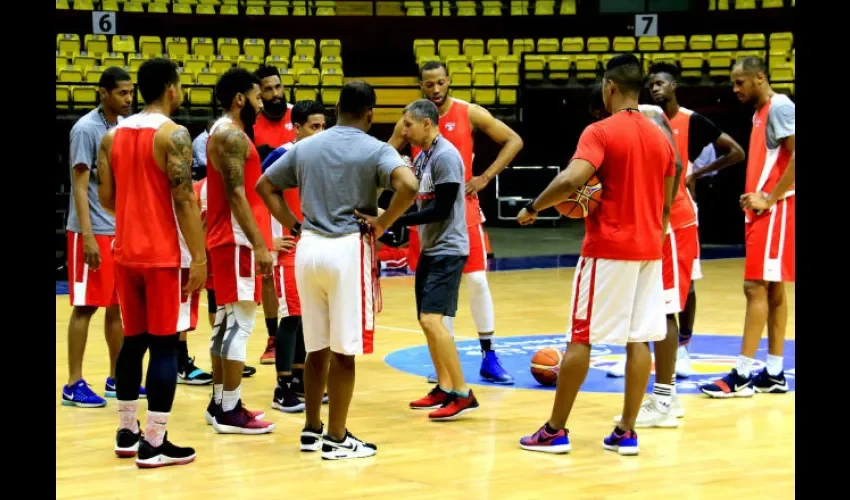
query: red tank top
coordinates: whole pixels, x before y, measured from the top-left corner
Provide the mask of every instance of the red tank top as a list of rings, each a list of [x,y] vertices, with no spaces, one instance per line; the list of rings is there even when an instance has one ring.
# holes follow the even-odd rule
[[[228,198],[221,174],[214,164],[210,150],[210,145],[208,141],[207,196],[207,248],[211,250],[218,247],[228,245],[239,245],[252,247],[244,231],[239,225],[231,210]],[[249,154],[244,169],[244,177],[245,195],[259,229],[268,248],[271,248],[271,231],[270,214],[254,188],[261,175],[261,164],[258,152],[246,134],[246,139],[250,147]],[[214,133],[218,126],[232,122],[226,117],[218,120],[210,130],[210,136]]]
[[[689,160],[689,127],[692,111],[681,106],[679,111],[673,118],[669,120],[679,156],[683,164],[683,169],[671,209],[670,220],[670,229],[675,230],[697,224],[697,218],[693,200],[686,186],[686,182]]]
[[[774,96],[760,109],[754,115],[747,159],[747,169],[745,187],[745,193],[760,192],[770,194],[787,168],[792,154],[780,144],[778,148],[772,150],[768,148],[767,139],[767,132],[770,108],[777,96]],[[757,216],[750,210],[745,210],[746,221],[752,221]],[[789,188],[784,197],[795,195],[795,182]]]
[[[469,116],[469,102],[453,98],[447,113],[439,118],[439,127],[441,135],[454,145],[459,151],[463,161],[465,169],[464,181],[468,182],[473,176],[472,166],[474,157],[473,138],[473,131]],[[478,195],[466,195],[466,217],[468,227],[484,223],[484,218],[480,208]],[[411,151],[414,158],[421,152],[421,148],[412,146]]]
[[[291,117],[292,105],[288,105],[284,117],[278,121],[269,120],[265,115],[261,113],[253,127],[254,137],[254,142],[257,146],[266,144],[274,150],[282,145],[295,140],[295,131],[291,121]]]
[[[114,259],[118,264],[130,267],[164,268],[181,266],[182,260],[191,259],[178,225],[169,181],[166,173],[157,164],[154,154],[154,137],[160,127],[171,120],[163,114],[142,112],[121,121],[115,130],[111,153],[111,165],[116,187]]]

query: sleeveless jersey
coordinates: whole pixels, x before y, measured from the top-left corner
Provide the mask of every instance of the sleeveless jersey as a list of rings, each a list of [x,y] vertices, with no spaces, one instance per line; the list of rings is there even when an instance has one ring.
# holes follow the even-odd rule
[[[295,131],[291,121],[291,114],[293,106],[288,104],[286,113],[280,121],[272,121],[267,118],[261,112],[253,126],[254,140],[255,145],[267,145],[274,149],[279,147],[284,144],[295,140]]]
[[[777,96],[775,95],[759,110],[754,114],[747,161],[747,168],[745,186],[745,193],[758,192],[771,193],[788,166],[792,154],[780,144],[776,149],[769,149],[767,139],[769,112]],[[795,183],[794,182],[780,199],[795,195]],[[746,221],[752,221],[755,217],[751,210],[746,210]],[[788,98],[780,94],[781,98]]]
[[[111,165],[115,182],[116,200],[115,207],[116,229],[113,250],[115,263],[129,267],[158,268],[179,268],[184,261],[187,266],[191,260],[186,244],[178,225],[169,181],[166,172],[158,166],[154,154],[154,137],[159,128],[172,120],[162,114],[142,112],[121,121],[115,129],[111,153]]]
[[[238,245],[252,247],[244,231],[240,226],[232,212],[221,173],[214,164],[212,158],[210,141],[207,146],[208,150],[207,187],[207,246],[208,250],[227,245]],[[249,145],[249,154],[244,167],[244,177],[245,195],[256,223],[268,248],[271,248],[271,233],[270,214],[254,188],[261,175],[261,165],[258,153],[251,140],[245,135],[246,140]],[[214,124],[210,131],[211,137],[220,125],[232,123],[228,117],[222,117]]]
[[[673,118],[669,120],[679,156],[683,164],[683,169],[671,209],[669,229],[675,230],[697,224],[697,219],[694,202],[686,185],[687,172],[692,170],[689,159],[689,129],[690,121],[693,111],[680,106],[679,112]]]
[[[460,154],[465,167],[464,182],[468,182],[473,176],[472,164],[474,159],[472,126],[469,117],[469,109],[470,103],[452,97],[452,102],[447,113],[439,118],[439,127],[441,135],[454,145]],[[477,194],[466,196],[466,217],[468,226],[480,225],[484,220]],[[412,146],[411,151],[414,158],[421,152],[421,148]]]
[[[206,220],[207,203],[207,185],[206,178],[203,178],[193,183],[193,188],[200,210],[201,220],[204,221]]]

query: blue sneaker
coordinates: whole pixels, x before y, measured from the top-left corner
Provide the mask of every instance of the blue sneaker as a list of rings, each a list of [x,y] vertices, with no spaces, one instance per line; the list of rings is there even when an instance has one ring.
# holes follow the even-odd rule
[[[766,368],[754,376],[752,384],[755,392],[762,393],[775,393],[773,394],[787,393],[789,389],[786,378],[785,377],[784,370],[776,376],[769,375],[769,374]]]
[[[547,425],[545,423],[537,432],[532,435],[521,438],[520,443],[520,447],[525,450],[559,454],[562,453],[567,453],[571,451],[571,445],[568,435],[569,431],[566,429],[559,429],[553,435],[546,430]]]
[[[91,390],[85,380],[81,379],[72,386],[64,385],[62,393],[62,405],[67,406],[74,406],[84,408],[91,408],[106,407],[107,401],[96,394]]]
[[[618,436],[615,429],[608,437],[603,440],[603,447],[607,450],[616,451],[621,455],[637,455],[639,452],[638,441],[638,437],[636,432],[632,430],[626,431],[624,435]]]
[[[503,367],[494,351],[487,351],[483,353],[480,371],[480,376],[487,381],[498,384],[510,385],[514,385],[514,379]]]
[[[753,387],[753,378],[752,374],[746,378],[738,374],[737,369],[732,369],[731,372],[722,378],[712,383],[702,385],[699,387],[702,392],[711,397],[716,398],[752,397],[754,393]]]
[[[115,381],[113,377],[107,377],[105,387],[105,397],[112,398],[117,398],[117,393],[116,388]],[[145,389],[142,385],[139,390],[139,399],[146,399],[146,393]]]

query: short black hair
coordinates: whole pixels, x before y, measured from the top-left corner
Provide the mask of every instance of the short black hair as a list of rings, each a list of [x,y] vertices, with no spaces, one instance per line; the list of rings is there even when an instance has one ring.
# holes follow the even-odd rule
[[[376,95],[374,90],[371,85],[364,81],[359,80],[349,82],[344,85],[341,91],[338,103],[340,113],[350,114],[358,117],[376,106]]]
[[[649,74],[655,74],[664,73],[668,74],[672,77],[673,81],[677,80],[679,75],[679,71],[678,67],[674,64],[669,62],[658,62],[652,64],[649,69]]]
[[[439,125],[439,114],[437,106],[433,102],[428,99],[419,99],[408,104],[404,109],[403,114],[410,113],[417,121],[421,122],[427,117],[435,127]]]
[[[154,102],[162,97],[168,87],[172,85],[176,85],[180,83],[177,63],[173,61],[165,58],[151,58],[140,65],[137,76],[139,91],[144,101],[148,103]]]
[[[420,68],[419,76],[421,81],[424,71],[429,71],[437,69],[441,67],[448,76],[447,66],[443,62],[437,61],[426,61]]]
[[[632,54],[622,54],[614,57],[608,61],[604,77],[609,80],[615,82],[623,92],[627,92],[637,96],[643,87],[643,74],[641,64],[637,57]]]
[[[261,65],[256,71],[255,69],[254,75],[260,80],[269,77],[275,76],[280,77],[280,74],[278,68],[274,66]]]
[[[735,66],[741,66],[745,73],[752,75],[754,75],[760,72],[762,73],[766,73],[766,67],[763,59],[759,57],[755,56],[747,56],[742,59],[735,64]]]
[[[589,104],[591,111],[597,111],[605,109],[602,90],[603,86],[601,82],[597,82],[591,86],[589,100]]]
[[[260,82],[256,75],[243,68],[230,68],[219,78],[215,89],[217,98],[221,106],[226,110],[231,108],[233,101],[237,94],[241,93],[246,94],[255,84],[259,86]]]
[[[322,104],[317,101],[309,100],[303,100],[295,103],[291,112],[291,122],[294,124],[304,125],[311,115],[320,114],[324,114],[324,108]]]
[[[111,91],[117,88],[118,84],[122,82],[131,81],[132,79],[129,73],[122,68],[114,66],[106,68],[99,79],[99,87],[109,91]]]

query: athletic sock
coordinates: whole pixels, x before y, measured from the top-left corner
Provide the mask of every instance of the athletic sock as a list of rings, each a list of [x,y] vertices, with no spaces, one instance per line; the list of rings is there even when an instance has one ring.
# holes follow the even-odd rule
[[[145,435],[144,437],[146,441],[156,448],[162,445],[165,436],[167,421],[170,413],[164,412],[158,412],[148,411],[147,415]]]
[[[278,322],[277,317],[272,318],[266,318],[265,321],[268,333],[268,336],[274,338],[277,332]]]
[[[455,390],[452,392],[456,395],[462,398],[466,398],[469,397],[470,392],[468,388],[467,390],[463,392]]]
[[[556,434],[559,430],[554,428],[550,426],[548,422],[545,425],[545,431],[549,434]]]
[[[178,364],[178,369],[182,369],[187,365],[189,360],[187,340],[178,340],[177,358]]]
[[[215,404],[221,405],[223,397],[223,384],[213,384],[213,396]]]
[[[278,375],[277,378],[277,383],[278,387],[283,388],[287,388],[292,382],[293,376],[291,375]]]
[[[751,374],[751,370],[755,360],[751,358],[741,355],[739,355],[736,366],[736,370],[739,376],[746,378],[750,378]]]
[[[783,366],[783,357],[781,356],[767,355],[766,365],[768,374],[772,376],[778,376],[782,372]]]
[[[670,408],[672,401],[673,385],[669,384],[665,384],[655,383],[653,393],[655,396],[657,402],[661,404],[665,408]]]
[[[222,408],[224,412],[233,411],[231,410],[235,409],[240,398],[240,386],[232,391],[223,391],[222,398]]]
[[[692,335],[692,331],[684,327],[680,327],[679,332],[679,346],[686,346],[690,343]]]
[[[138,433],[139,429],[137,417],[137,406],[138,400],[128,401],[122,401],[118,400],[119,410],[119,429],[128,429],[134,433]]]
[[[481,346],[481,350],[484,352],[492,351],[492,334],[485,337],[479,337],[480,344]]]
[[[302,368],[293,368],[292,373],[292,378],[299,380],[303,385],[304,377],[304,369]]]

